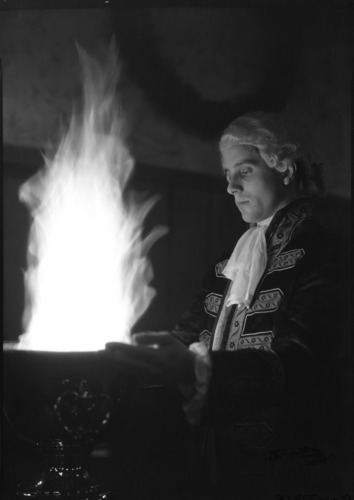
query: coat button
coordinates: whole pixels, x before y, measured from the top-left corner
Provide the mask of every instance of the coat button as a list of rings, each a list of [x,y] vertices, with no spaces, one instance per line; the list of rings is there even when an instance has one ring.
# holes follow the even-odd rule
[[[283,237],[283,233],[281,232],[280,231],[277,235],[278,239],[282,239]]]

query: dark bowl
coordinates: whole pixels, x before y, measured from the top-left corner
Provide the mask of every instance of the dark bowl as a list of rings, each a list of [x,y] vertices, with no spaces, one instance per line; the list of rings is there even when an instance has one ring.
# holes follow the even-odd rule
[[[60,352],[17,350],[16,344],[5,342],[3,353],[3,410],[7,419],[21,437],[34,442],[49,438],[78,437],[93,437],[103,432],[119,409],[119,402],[123,393],[132,383],[131,379],[118,371],[105,357],[101,352]]]

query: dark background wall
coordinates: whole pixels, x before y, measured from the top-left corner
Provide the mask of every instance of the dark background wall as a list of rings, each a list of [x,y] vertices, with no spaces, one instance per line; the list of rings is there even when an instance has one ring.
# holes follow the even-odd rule
[[[122,69],[120,92],[130,129],[129,143],[137,162],[215,175],[219,161],[215,145],[217,135],[228,122],[241,113],[256,109],[279,111],[286,117],[311,151],[315,161],[324,161],[326,178],[331,193],[347,197],[350,193],[350,87],[352,67],[353,12],[341,2],[326,2],[322,8],[311,8],[322,2],[282,1],[258,2],[262,7],[245,8],[179,8],[23,9],[2,11],[0,17],[0,49],[4,72],[4,143],[40,148],[57,139],[60,133],[59,124],[71,113],[72,103],[79,95],[79,72],[76,41],[93,54],[99,55],[112,36],[116,37]],[[66,2],[52,2],[54,8]]]

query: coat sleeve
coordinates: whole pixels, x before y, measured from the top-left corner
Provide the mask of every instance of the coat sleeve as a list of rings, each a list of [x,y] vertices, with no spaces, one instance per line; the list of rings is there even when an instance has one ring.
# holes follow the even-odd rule
[[[187,346],[194,342],[198,342],[200,334],[206,329],[210,328],[215,318],[209,318],[208,320],[205,310],[205,301],[208,294],[212,290],[214,291],[216,279],[215,276],[215,263],[209,269],[203,279],[201,289],[195,297],[190,306],[182,316],[172,330],[171,333],[182,341]],[[224,284],[230,281],[225,278],[222,278]],[[221,260],[225,260],[227,256],[223,255]],[[219,263],[220,259],[216,262]]]
[[[340,291],[341,283],[338,272],[338,262],[335,248],[332,241],[318,238],[323,244],[313,246],[301,263],[301,269],[294,284],[293,288],[281,305],[276,318],[272,348],[281,361],[285,375],[285,389],[288,395],[295,398],[310,389],[309,384],[316,383],[316,379],[323,378],[331,365],[338,349],[341,331],[341,315],[339,314],[341,307]]]
[[[198,294],[195,297],[190,306],[177,323],[172,330],[171,333],[185,344],[188,346],[194,342],[198,342],[200,333],[203,331],[205,322],[204,315],[204,302],[206,297],[208,285],[207,286],[209,273],[208,272],[202,283],[202,287]]]

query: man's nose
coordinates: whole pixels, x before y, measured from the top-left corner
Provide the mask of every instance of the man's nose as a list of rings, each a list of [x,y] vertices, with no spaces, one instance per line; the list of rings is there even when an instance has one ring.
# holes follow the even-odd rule
[[[242,185],[238,182],[238,179],[232,178],[228,181],[227,192],[232,195],[236,192],[241,192],[243,188],[242,189]]]

